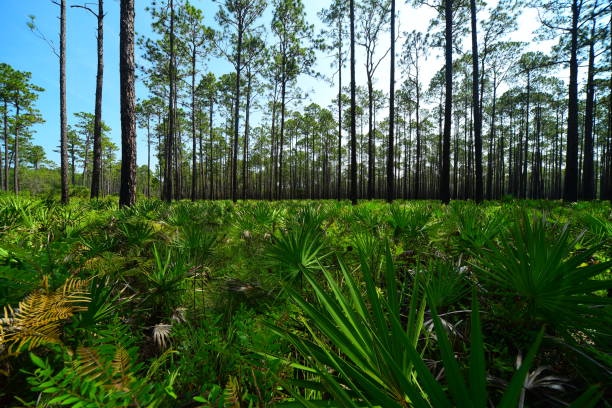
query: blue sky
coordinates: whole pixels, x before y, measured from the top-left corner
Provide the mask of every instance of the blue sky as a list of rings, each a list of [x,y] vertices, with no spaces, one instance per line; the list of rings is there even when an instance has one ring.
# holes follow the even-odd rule
[[[39,30],[57,45],[59,36],[59,7],[48,0],[0,0],[3,4],[0,16],[0,35],[5,39],[0,50],[0,61],[8,63],[16,69],[32,72],[32,82],[45,88],[36,105],[43,115],[46,123],[35,126],[34,143],[44,147],[49,159],[58,162],[60,156],[56,152],[59,141],[59,71],[58,60],[47,43],[33,34],[27,26],[28,16],[33,14]],[[68,124],[75,123],[74,112],[93,112],[94,108],[96,65],[96,18],[84,9],[67,7],[67,102]],[[119,77],[118,51],[119,43],[119,0],[105,0],[104,41],[104,60],[103,119],[112,129],[111,138],[120,146]],[[145,9],[149,1],[136,0],[136,18],[135,23],[137,35],[152,35],[150,14]],[[218,6],[209,0],[192,0],[192,3],[203,10],[206,25],[216,26],[214,19]],[[220,74],[230,71],[232,66],[219,59],[213,59],[208,64],[208,70]],[[327,1],[308,1],[309,18],[317,22],[316,13]],[[146,164],[146,147],[139,129],[138,164]],[[139,83],[137,89],[137,98],[146,98],[146,88]],[[67,0],[67,5],[83,4],[87,1]],[[270,10],[261,20],[262,25],[269,21]],[[93,1],[89,6],[97,10],[97,1]],[[136,55],[138,60],[141,54],[137,48]]]
[[[59,143],[59,75],[58,60],[48,45],[32,33],[26,25],[29,15],[35,15],[37,25],[42,33],[57,44],[59,29],[59,7],[48,0],[0,0],[2,7],[0,15],[0,37],[4,39],[0,52],[0,62],[5,62],[19,70],[32,72],[32,82],[44,88],[37,105],[46,122],[35,127],[34,143],[44,146],[49,159],[58,162],[60,157],[55,151]],[[94,112],[94,103],[96,66],[96,24],[95,17],[83,9],[67,7],[67,100],[68,124],[75,123],[74,112]],[[105,0],[104,65],[103,119],[112,128],[111,137],[120,147],[119,76],[118,52],[119,44],[119,0]],[[411,29],[426,30],[432,11],[426,7],[416,11],[398,0],[400,31],[406,31]],[[310,94],[310,99],[324,106],[329,105],[336,92],[336,87],[308,78],[302,78],[299,85]],[[136,0],[136,31],[138,35],[151,35],[150,16],[145,9],[150,1]],[[317,31],[324,27],[315,14],[328,5],[328,0],[305,0],[308,21],[315,24]],[[536,25],[535,15],[529,12],[520,18],[520,31],[514,35],[514,39],[529,40],[533,29]],[[203,10],[206,24],[215,27],[214,16],[218,6],[210,0],[192,0],[192,3]],[[223,60],[212,59],[206,68],[217,75],[231,71],[231,66]],[[143,131],[139,129],[138,150],[138,164],[146,164],[146,148]],[[379,67],[377,83],[380,87],[388,87],[388,64],[384,63]],[[329,59],[320,55],[316,69],[330,75]],[[441,62],[432,57],[427,65],[426,76],[432,75],[439,69]],[[358,85],[364,76],[359,47],[357,47],[357,67]],[[137,87],[137,98],[146,98],[146,89],[139,83]],[[271,13],[269,9],[259,23],[268,25]],[[68,5],[83,4],[87,1],[67,0]],[[91,7],[97,8],[97,1],[89,0]],[[136,50],[137,63],[141,52]],[[387,43],[383,37],[381,47]],[[348,71],[345,77],[348,84]]]

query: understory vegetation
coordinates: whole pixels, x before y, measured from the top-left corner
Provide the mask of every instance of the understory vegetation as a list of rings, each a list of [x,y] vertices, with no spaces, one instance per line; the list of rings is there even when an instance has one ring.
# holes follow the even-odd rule
[[[446,206],[434,201],[367,202],[305,201],[257,202],[204,201],[167,203],[142,199],[131,207],[119,208],[115,197],[96,200],[74,199],[65,207],[52,198],[1,195],[0,204],[0,406],[145,407],[268,407],[272,406],[405,407],[608,407],[612,374],[612,223],[610,202],[566,203],[545,201],[453,202]]]

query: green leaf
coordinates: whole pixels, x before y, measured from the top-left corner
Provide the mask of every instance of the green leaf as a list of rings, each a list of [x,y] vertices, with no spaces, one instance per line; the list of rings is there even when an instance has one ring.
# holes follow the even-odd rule
[[[30,357],[33,363],[37,366],[43,369],[47,366],[46,365],[44,361],[33,353],[30,353]]]

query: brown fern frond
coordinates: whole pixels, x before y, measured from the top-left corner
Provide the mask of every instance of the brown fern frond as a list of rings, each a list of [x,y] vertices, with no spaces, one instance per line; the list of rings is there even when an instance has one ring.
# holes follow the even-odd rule
[[[68,279],[61,287],[54,291],[50,291],[48,277],[44,276],[41,283],[41,288],[26,296],[14,310],[9,304],[3,308],[4,316],[0,322],[0,345],[7,344],[10,351],[18,352],[26,346],[30,350],[44,343],[61,343],[61,330],[62,322],[68,320],[76,313],[88,309],[83,305],[90,301],[88,286],[88,281],[79,279]]]
[[[11,327],[11,331],[6,331],[1,341],[9,345],[8,350],[12,353],[18,353],[24,349],[31,350],[45,343],[61,343],[61,331],[59,322],[50,322],[36,327],[23,327],[15,326]]]
[[[130,375],[131,363],[129,354],[126,349],[118,345],[116,348],[114,357],[111,364],[113,371],[114,378],[113,383],[114,388],[125,391],[129,391],[131,379]]]
[[[92,379],[97,379],[104,375],[106,371],[104,365],[101,361],[98,351],[90,347],[77,347],[77,354],[78,358],[77,363],[77,371],[83,376],[87,376]]]

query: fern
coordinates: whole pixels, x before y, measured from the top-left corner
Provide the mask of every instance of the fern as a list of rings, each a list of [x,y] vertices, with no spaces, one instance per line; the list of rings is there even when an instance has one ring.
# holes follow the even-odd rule
[[[7,345],[9,353],[18,353],[25,349],[31,350],[45,343],[62,343],[61,338],[63,323],[79,312],[87,310],[85,304],[90,301],[89,292],[89,280],[69,279],[59,288],[53,291],[49,289],[48,277],[44,276],[40,289],[32,293],[19,303],[18,308],[14,309],[9,306],[4,306],[2,324],[0,327],[0,345]]]
[[[45,402],[49,405],[54,404],[83,407],[146,406],[153,408],[162,404],[168,396],[175,397],[172,386],[177,374],[165,376],[162,383],[151,382],[152,377],[175,351],[168,351],[152,362],[149,370],[143,377],[143,365],[136,363],[138,351],[133,345],[134,341],[127,326],[115,319],[101,330],[91,346],[79,346],[74,354],[65,347],[63,357],[65,364],[59,371],[55,369],[46,361],[31,353],[31,358],[37,369],[29,375],[28,382],[32,385],[32,389],[51,399]]]
[[[228,382],[224,391],[224,401],[223,408],[240,408],[241,406],[240,384],[236,378],[230,375]]]

